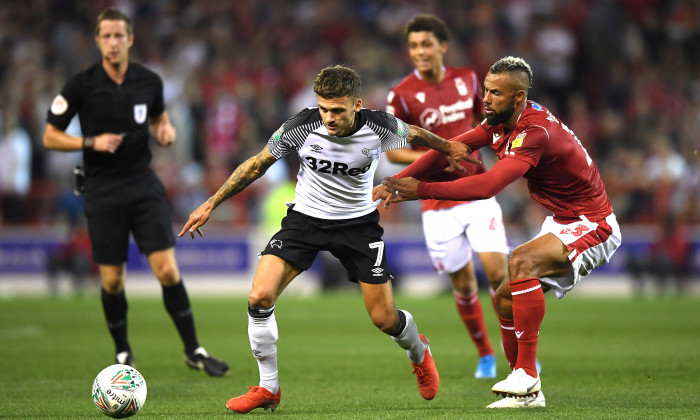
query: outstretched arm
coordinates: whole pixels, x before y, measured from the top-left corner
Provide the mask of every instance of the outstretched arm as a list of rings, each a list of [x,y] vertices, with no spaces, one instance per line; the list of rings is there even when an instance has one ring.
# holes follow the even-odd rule
[[[184,226],[178,236],[183,236],[188,230],[192,239],[196,231],[202,237],[200,229],[208,220],[213,210],[224,201],[242,191],[249,185],[264,174],[267,170],[277,159],[271,155],[267,146],[258,154],[248,159],[236,168],[225,183],[220,187],[218,191],[191,214],[188,221]]]
[[[410,143],[420,146],[428,147],[444,155],[450,166],[463,173],[467,170],[459,164],[460,161],[465,160],[472,163],[478,164],[482,163],[478,160],[470,157],[471,149],[468,145],[461,142],[448,141],[422,128],[413,125],[409,125],[409,134],[406,140]],[[436,162],[442,163],[439,169],[443,169],[448,165],[444,165],[444,160]]]
[[[384,184],[394,195],[385,193],[381,197],[385,202],[387,208],[391,202],[398,202],[419,199],[434,199],[466,201],[486,199],[494,196],[510,184],[525,174],[531,167],[529,163],[518,159],[511,159],[500,160],[487,172],[477,175],[465,177],[454,181],[446,182],[423,183],[411,177],[400,179],[392,177],[385,178]]]

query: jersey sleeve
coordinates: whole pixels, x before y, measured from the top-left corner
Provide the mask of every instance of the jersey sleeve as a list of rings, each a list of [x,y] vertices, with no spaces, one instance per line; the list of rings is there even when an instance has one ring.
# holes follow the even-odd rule
[[[76,76],[68,80],[59,94],[54,98],[50,107],[47,113],[47,119],[46,121],[62,131],[66,129],[75,115],[81,107],[82,101],[82,94],[81,96],[82,87],[81,78]]]
[[[157,117],[161,115],[165,110],[164,96],[163,91],[163,82],[160,76],[154,73],[154,80],[153,82],[155,91],[153,103],[149,110],[149,117]]]
[[[279,160],[288,154],[291,150],[299,150],[303,144],[309,132],[323,124],[319,119],[317,123],[309,119],[314,115],[318,115],[318,108],[306,108],[283,123],[278,130],[274,132],[267,142],[268,148],[272,156]]]
[[[488,132],[483,126],[487,123],[482,123],[482,124],[472,129],[450,139],[452,141],[458,141],[466,144],[471,147],[472,151],[476,150],[489,144],[489,136]]]
[[[382,152],[407,146],[407,138],[409,134],[409,129],[406,123],[387,112],[383,111],[368,111],[366,115],[367,119],[367,125],[380,137]]]
[[[506,158],[513,158],[524,161],[536,168],[547,146],[549,138],[547,131],[543,128],[538,126],[531,126],[519,134],[511,141],[510,148],[510,153],[506,154]]]
[[[424,199],[433,199],[467,201],[486,199],[494,196],[503,190],[507,186],[522,176],[529,170],[530,166],[522,161],[514,160],[500,160],[489,171],[476,175],[463,177],[450,182],[422,182],[418,184],[417,191],[419,198]]]

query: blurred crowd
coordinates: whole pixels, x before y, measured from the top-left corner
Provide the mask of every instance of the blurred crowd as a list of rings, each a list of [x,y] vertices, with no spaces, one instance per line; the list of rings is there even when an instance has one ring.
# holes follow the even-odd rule
[[[389,88],[412,70],[401,31],[415,13],[432,12],[446,21],[452,31],[446,64],[473,67],[482,80],[492,62],[505,55],[520,55],[532,65],[535,78],[530,97],[546,106],[575,132],[599,167],[620,222],[658,225],[670,216],[684,224],[700,225],[700,2],[692,0],[329,0],[313,1],[251,0],[221,1],[199,0],[29,0],[21,2],[0,0],[0,225],[46,225],[64,222],[73,223],[81,214],[80,199],[73,196],[72,169],[81,159],[80,153],[47,152],[42,144],[47,109],[69,76],[100,60],[93,38],[96,15],[107,6],[118,7],[134,19],[135,42],[130,57],[159,73],[164,80],[167,109],[178,131],[178,145],[168,150],[153,145],[153,164],[165,183],[178,225],[228,177],[234,167],[260,150],[279,125],[303,107],[315,105],[311,83],[322,66],[340,63],[354,67],[363,78],[363,103],[366,108],[384,109]],[[259,222],[263,202],[270,190],[288,180],[292,165],[280,160],[263,179],[218,209],[214,221],[230,227]],[[529,198],[524,183],[516,183],[498,196],[508,223],[539,227],[544,213]],[[405,215],[413,207],[397,205],[387,217],[394,221],[419,218]],[[80,135],[76,121],[68,131]]]

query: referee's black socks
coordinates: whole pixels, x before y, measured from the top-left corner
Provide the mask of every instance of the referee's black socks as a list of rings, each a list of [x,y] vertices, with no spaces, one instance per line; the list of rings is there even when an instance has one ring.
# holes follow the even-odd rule
[[[194,324],[193,315],[187,293],[182,280],[175,285],[171,286],[162,286],[163,299],[166,309],[174,322],[184,344],[186,353],[190,354],[199,347]]]
[[[110,294],[102,287],[101,294],[102,304],[109,331],[113,338],[116,348],[116,353],[125,352],[131,352],[127,336],[127,312],[128,306],[123,289],[119,294]]]

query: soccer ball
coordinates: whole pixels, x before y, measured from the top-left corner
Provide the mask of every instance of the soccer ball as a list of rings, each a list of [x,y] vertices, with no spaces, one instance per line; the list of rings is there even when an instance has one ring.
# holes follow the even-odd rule
[[[145,402],[147,394],[147,388],[145,380],[141,374],[134,368],[130,366],[122,364],[114,364],[103,369],[96,377],[93,383],[92,390],[92,399],[98,409],[107,416],[114,418],[125,418],[130,417],[139,412]]]

